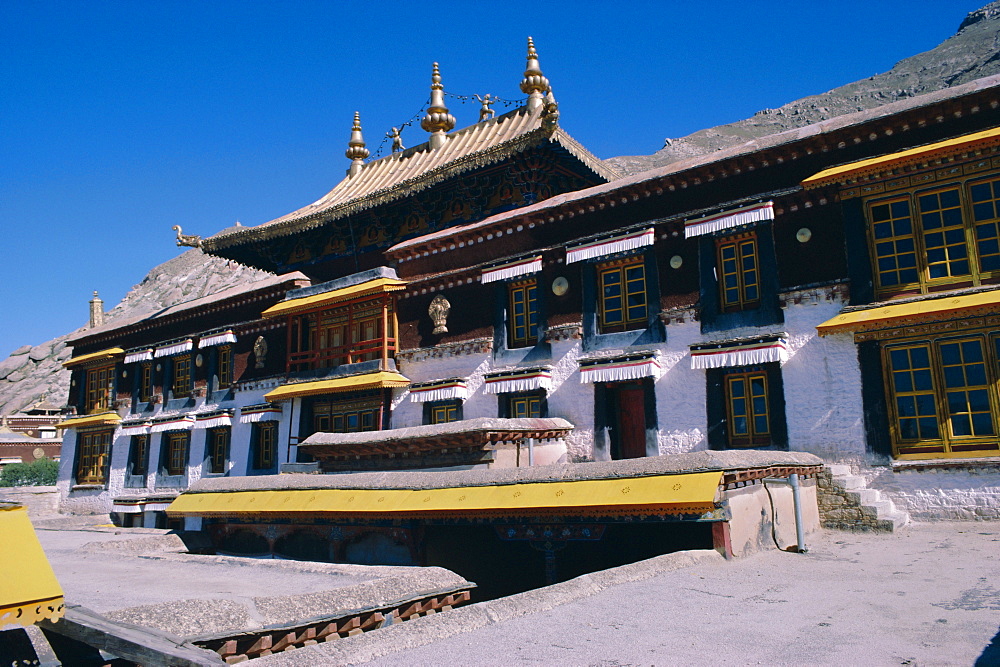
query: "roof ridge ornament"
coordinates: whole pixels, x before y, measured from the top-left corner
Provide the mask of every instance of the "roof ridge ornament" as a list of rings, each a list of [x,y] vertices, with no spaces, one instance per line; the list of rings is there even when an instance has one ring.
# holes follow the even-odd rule
[[[348,176],[353,176],[358,173],[363,165],[363,160],[370,155],[363,138],[359,112],[355,111],[353,124],[349,144],[345,156],[352,161],[351,165],[348,171]]]
[[[549,80],[545,77],[540,68],[537,54],[532,37],[530,35],[527,39],[528,44],[526,68],[520,86],[521,91],[528,95],[527,107],[529,112],[534,112],[543,106],[545,94],[551,92]]]
[[[421,121],[421,128],[432,134],[429,142],[432,149],[440,148],[444,144],[447,132],[453,129],[456,124],[456,120],[450,113],[444,102],[444,88],[441,82],[441,77],[439,69],[439,64],[435,61],[432,72],[431,98],[427,113]]]

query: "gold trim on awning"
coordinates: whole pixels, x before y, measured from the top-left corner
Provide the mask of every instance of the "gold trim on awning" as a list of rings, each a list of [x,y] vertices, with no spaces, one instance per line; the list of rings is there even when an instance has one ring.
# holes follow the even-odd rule
[[[108,412],[100,414],[79,416],[70,418],[63,421],[58,424],[58,428],[77,428],[104,425],[118,425],[122,420],[116,412]]]
[[[411,380],[395,372],[380,371],[374,373],[323,380],[296,383],[283,385],[264,395],[264,400],[270,402],[290,399],[296,397],[344,392],[377,388],[392,388],[409,386]]]
[[[545,513],[604,515],[635,513],[668,513],[710,511],[715,508],[723,472],[711,472],[626,478],[453,487],[434,489],[306,489],[227,492],[183,493],[166,509],[170,516],[212,516],[269,515],[273,516],[334,515],[362,518],[392,516],[409,518],[497,514],[510,515]]]
[[[950,316],[957,317],[968,315],[971,309],[1000,307],[1000,289],[991,291],[908,302],[842,313],[817,326],[817,331],[821,336],[844,331],[859,331],[896,326],[903,323],[912,323],[937,320]]]
[[[21,505],[13,503],[0,503],[0,569],[9,576],[0,577],[0,628],[12,624],[27,626],[44,619],[55,622],[64,615],[63,592],[38,540],[25,508]]]
[[[398,279],[388,278],[377,278],[357,285],[280,302],[263,311],[262,316],[266,318],[271,318],[309,310],[357,298],[401,290],[405,288],[406,282]]]
[[[924,162],[934,158],[960,153],[973,148],[1000,145],[1000,127],[962,136],[951,139],[882,156],[854,162],[824,170],[802,181],[802,186],[808,189],[843,181],[847,178],[870,174],[911,163]]]
[[[61,363],[66,368],[68,368],[94,362],[112,360],[119,356],[124,355],[125,351],[119,346],[75,357]]]

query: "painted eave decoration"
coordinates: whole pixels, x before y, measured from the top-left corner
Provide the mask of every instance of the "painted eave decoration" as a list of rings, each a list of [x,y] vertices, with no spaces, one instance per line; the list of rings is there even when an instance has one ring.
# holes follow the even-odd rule
[[[483,393],[492,394],[532,391],[542,389],[549,390],[552,384],[552,369],[548,366],[543,367],[507,370],[484,375]]]
[[[772,200],[764,203],[753,204],[735,209],[684,221],[685,238],[689,238],[734,228],[740,226],[774,219],[774,205]]]
[[[653,245],[655,238],[655,232],[653,227],[608,238],[591,241],[581,245],[569,247],[566,252],[566,264],[612,255],[617,253],[630,251]]]
[[[802,181],[802,186],[808,189],[821,187],[833,183],[843,183],[863,177],[884,174],[896,168],[924,163],[934,160],[989,147],[1000,146],[1000,128],[994,128],[878,157],[858,161],[824,170]]]
[[[298,397],[379,388],[388,388],[407,387],[410,383],[409,379],[396,372],[383,371],[358,375],[322,380],[294,383],[282,385],[263,396],[268,401],[275,401],[286,400]]]
[[[122,420],[116,412],[107,412],[105,413],[72,417],[65,420],[59,424],[59,428],[80,428],[107,425],[118,425]]]
[[[935,321],[965,316],[983,311],[995,314],[1000,306],[1000,288],[975,293],[923,299],[887,305],[880,305],[873,308],[855,309],[841,313],[817,326],[818,333],[823,336],[841,332],[856,332],[887,328],[903,324]]]
[[[0,502],[0,568],[7,575],[0,578],[0,630],[12,625],[29,626],[42,620],[57,621],[64,615],[63,592],[39,542],[24,506],[14,503]]]
[[[113,347],[107,349],[75,357],[67,360],[61,364],[68,369],[94,364],[95,365],[104,362],[113,361],[125,354],[124,349],[117,347]]]
[[[502,264],[482,269],[481,283],[485,284],[537,273],[542,270],[542,255],[531,256]]]
[[[580,383],[616,382],[649,377],[655,379],[659,378],[662,368],[654,350],[623,355],[601,358],[580,359]]]
[[[759,336],[695,344],[690,345],[691,365],[692,369],[706,369],[726,367],[736,367],[775,362],[783,364],[788,360],[790,352],[787,334],[783,332]]]
[[[264,421],[279,421],[282,413],[282,406],[278,404],[264,403],[244,406],[240,408],[240,423],[254,423]]]
[[[419,403],[448,400],[463,400],[468,398],[469,394],[467,379],[463,378],[448,378],[412,384],[409,391],[410,401]]]
[[[262,317],[271,318],[303,312],[359,298],[403,290],[406,286],[406,281],[392,278],[377,278],[363,283],[321,293],[286,300],[278,303],[262,312]]]

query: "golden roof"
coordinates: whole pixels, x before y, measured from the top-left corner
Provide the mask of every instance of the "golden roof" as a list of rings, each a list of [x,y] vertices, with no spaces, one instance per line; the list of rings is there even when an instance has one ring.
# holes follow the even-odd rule
[[[944,318],[963,316],[970,312],[985,308],[992,312],[1000,305],[1000,289],[991,290],[960,295],[947,295],[892,304],[881,304],[874,307],[847,311],[837,315],[817,326],[818,333],[822,336],[845,331],[861,331],[913,323],[939,321]]]

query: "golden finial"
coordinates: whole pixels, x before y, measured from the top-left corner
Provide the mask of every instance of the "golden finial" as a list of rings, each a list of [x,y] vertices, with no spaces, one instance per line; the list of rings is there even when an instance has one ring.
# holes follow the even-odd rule
[[[351,177],[360,170],[363,165],[363,160],[370,155],[363,138],[359,112],[354,112],[354,119],[348,148],[344,156],[353,161],[348,173]]]
[[[543,106],[544,95],[550,91],[550,85],[548,80],[541,71],[532,37],[528,36],[528,43],[527,62],[523,80],[520,84],[520,90],[529,96],[527,106],[529,111],[534,111]]]
[[[430,142],[431,148],[438,148],[444,144],[446,133],[455,127],[456,121],[447,108],[444,101],[444,88],[441,82],[441,77],[438,63],[434,62],[433,66],[431,92],[431,98],[427,113],[421,121],[421,128],[431,133]]]

